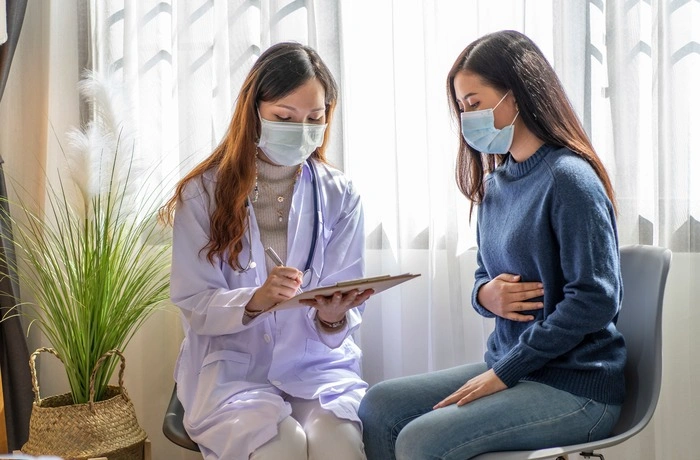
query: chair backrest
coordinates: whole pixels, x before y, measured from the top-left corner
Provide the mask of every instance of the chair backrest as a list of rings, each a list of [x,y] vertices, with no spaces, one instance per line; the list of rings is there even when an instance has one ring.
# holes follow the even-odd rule
[[[620,248],[624,295],[617,326],[625,338],[628,354],[625,369],[626,389],[627,393],[620,418],[610,437],[622,434],[631,436],[642,430],[649,422],[656,408],[661,387],[662,367],[662,311],[664,294],[671,257],[671,251],[664,248],[641,245],[633,245]]]
[[[608,438],[581,444],[547,448],[533,451],[492,452],[479,455],[472,460],[497,460],[546,459],[561,458],[567,454],[579,453],[591,456],[596,451],[619,444],[639,433],[649,422],[655,411],[661,388],[662,360],[662,311],[665,288],[671,257],[671,251],[660,247],[633,245],[620,248],[624,295],[622,305],[618,319],[617,326],[625,338],[627,349],[627,362],[625,368],[626,389],[627,393],[618,422]]]

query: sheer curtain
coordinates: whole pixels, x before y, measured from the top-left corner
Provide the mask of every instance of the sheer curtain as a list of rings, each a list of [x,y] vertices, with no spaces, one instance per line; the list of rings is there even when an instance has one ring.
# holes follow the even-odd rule
[[[77,12],[73,2],[60,8],[52,8],[49,2],[28,2],[20,35],[7,79],[0,107],[0,151],[6,176],[8,197],[12,216],[22,220],[23,214],[18,205],[18,197],[39,214],[44,203],[47,182],[56,179],[55,173],[62,161],[59,142],[63,142],[62,135],[68,127],[78,125],[78,99],[75,85],[78,78],[78,55]],[[67,381],[62,363],[53,357],[39,358],[42,397],[68,392]],[[48,345],[37,327],[29,328],[29,321],[23,318],[23,331],[28,334],[27,345],[30,353],[39,347]],[[27,289],[20,285],[20,300],[25,303],[33,301]],[[24,359],[22,365],[29,366]],[[22,423],[18,417],[14,422]],[[49,46],[54,43],[62,46]]]
[[[559,9],[561,30],[559,43],[563,44],[558,53],[557,69],[574,96],[574,102],[598,151],[612,173],[619,203],[619,230],[622,243],[658,244],[679,252],[700,252],[700,228],[697,220],[700,215],[700,155],[697,151],[698,135],[694,127],[700,125],[700,116],[689,101],[700,101],[700,92],[694,82],[700,69],[700,50],[698,29],[700,6],[697,1],[597,1],[561,2]],[[569,47],[567,39],[569,24],[580,30],[575,45]]]
[[[486,33],[502,29],[519,29],[530,35],[551,58],[553,49],[552,2],[538,1],[536,11],[529,8],[531,1],[480,1],[365,1],[342,2],[343,34],[343,88],[346,120],[344,149],[346,170],[364,194],[368,237],[368,273],[374,274],[410,271],[423,274],[419,278],[370,300],[360,337],[365,354],[364,363],[365,376],[371,384],[385,378],[438,369],[482,359],[486,339],[493,322],[482,319],[471,308],[470,299],[475,263],[475,236],[470,224],[468,201],[458,192],[454,178],[458,128],[451,122],[446,99],[445,77],[456,57],[469,42]]]
[[[126,0],[120,1],[82,0],[83,27],[90,39],[82,42],[81,55],[86,66],[115,76],[123,84],[128,109],[138,137],[135,155],[155,171],[153,191],[167,197],[175,181],[211,152],[221,139],[228,125],[239,89],[250,68],[262,51],[273,43],[290,40],[311,45],[317,49],[336,76],[340,80],[339,10],[336,2],[287,0]],[[155,313],[140,330],[126,350],[127,362],[126,385],[134,402],[139,420],[151,439],[154,458],[202,458],[176,446],[165,439],[161,432],[162,421],[173,384],[172,373],[182,336],[179,316],[175,308],[171,307]],[[342,115],[341,109],[338,114],[329,155],[332,162],[341,165]],[[88,115],[90,107],[83,107],[84,116]]]
[[[160,183],[168,185],[211,151],[226,128],[241,81],[261,50],[278,41],[295,40],[316,47],[339,81],[342,93],[329,159],[349,175],[363,195],[366,215],[368,275],[413,272],[423,276],[370,299],[358,340],[364,350],[364,376],[371,383],[391,377],[433,370],[483,358],[483,346],[493,324],[471,311],[470,295],[475,265],[475,238],[469,219],[469,204],[455,188],[454,174],[457,128],[449,119],[444,79],[455,57],[469,42],[486,33],[507,28],[528,33],[552,62],[595,145],[614,178],[620,206],[619,230],[621,244],[642,243],[664,245],[676,251],[669,283],[665,378],[670,392],[664,392],[655,425],[615,454],[620,458],[692,458],[691,440],[700,435],[699,425],[676,420],[691,421],[699,368],[690,357],[700,348],[690,325],[699,315],[690,308],[690,300],[700,295],[697,281],[699,273],[700,157],[697,151],[699,116],[690,101],[700,101],[694,78],[700,71],[700,2],[687,0],[367,0],[111,1],[85,0],[91,38],[83,54],[95,68],[116,72],[123,80],[140,134],[139,153],[161,171]],[[172,382],[170,375],[180,339],[177,315],[165,310],[148,322],[127,352],[134,370],[128,387],[160,458],[184,455],[160,436],[160,425]]]
[[[141,136],[140,155],[158,165],[163,174],[159,179],[168,181],[174,171],[185,172],[206,156],[221,139],[228,125],[238,91],[248,71],[261,52],[273,43],[289,39],[316,47],[337,76],[339,57],[337,10],[335,2],[276,0],[251,1],[247,0],[157,1],[126,0],[105,2],[90,0],[88,7],[92,21],[91,64],[97,70],[116,74],[126,87],[131,111]],[[343,139],[339,129],[336,138]]]
[[[523,31],[537,43],[554,66],[599,154],[613,177],[619,203],[620,244],[651,244],[669,247],[675,252],[665,301],[664,384],[655,419],[641,435],[608,452],[619,459],[696,458],[693,442],[700,434],[698,424],[700,365],[693,357],[700,351],[695,325],[700,318],[693,300],[700,296],[700,226],[700,156],[697,130],[700,120],[696,106],[700,99],[695,81],[700,70],[700,3],[696,1],[563,1],[516,0],[502,1],[362,1],[342,2],[343,85],[346,123],[344,150],[346,169],[366,198],[369,274],[411,271],[424,276],[370,300],[359,336],[364,353],[364,375],[370,383],[396,376],[433,370],[482,358],[484,341],[493,326],[472,312],[469,295],[475,266],[474,237],[469,225],[468,206],[456,189],[453,177],[457,127],[449,123],[444,85],[445,76],[456,55],[472,40],[488,32],[508,28]]]

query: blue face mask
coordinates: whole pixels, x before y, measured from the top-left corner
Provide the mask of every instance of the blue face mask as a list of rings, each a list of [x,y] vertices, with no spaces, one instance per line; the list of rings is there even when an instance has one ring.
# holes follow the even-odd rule
[[[462,135],[469,146],[482,153],[489,154],[503,154],[508,153],[512,143],[514,132],[514,123],[519,113],[517,113],[511,124],[501,129],[495,128],[494,121],[494,110],[498,107],[508,94],[508,91],[494,108],[461,113],[461,121]]]
[[[286,166],[293,166],[303,163],[318,147],[322,145],[327,124],[318,124],[268,121],[260,117],[261,123],[261,132],[258,146],[273,163]]]

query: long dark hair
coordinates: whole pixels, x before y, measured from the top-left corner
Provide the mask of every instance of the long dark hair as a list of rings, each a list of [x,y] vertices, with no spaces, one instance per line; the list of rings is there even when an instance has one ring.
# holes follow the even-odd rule
[[[209,169],[215,168],[217,177],[215,196],[216,207],[210,218],[210,240],[206,247],[208,260],[213,263],[215,255],[221,257],[228,251],[226,261],[234,268],[241,268],[237,258],[242,249],[242,239],[247,227],[246,199],[254,185],[256,144],[260,134],[260,122],[258,112],[259,101],[273,102],[283,98],[311,79],[317,78],[325,90],[325,109],[326,123],[330,126],[338,95],[337,85],[330,71],[313,48],[296,43],[287,42],[273,45],[260,55],[247,76],[240,91],[232,118],[224,138],[211,155],[199,164],[179,182],[174,195],[161,210],[160,216],[163,221],[171,223],[176,206],[188,182],[199,177]],[[325,151],[331,129],[326,129],[323,143],[312,155],[317,161],[326,162]]]
[[[600,179],[612,204],[616,208],[616,201],[610,179],[572,107],[554,70],[535,43],[522,33],[515,31],[500,31],[483,36],[470,44],[460,53],[448,74],[446,87],[449,102],[454,117],[459,124],[460,112],[454,88],[454,79],[459,72],[466,71],[476,74],[483,79],[484,83],[502,92],[512,91],[519,110],[519,116],[526,127],[536,136],[547,144],[567,148],[585,159],[593,168]],[[474,205],[482,202],[484,195],[484,182],[485,174],[492,171],[505,160],[506,155],[483,155],[470,147],[460,135],[456,174],[456,178],[459,189],[472,203],[470,213]]]

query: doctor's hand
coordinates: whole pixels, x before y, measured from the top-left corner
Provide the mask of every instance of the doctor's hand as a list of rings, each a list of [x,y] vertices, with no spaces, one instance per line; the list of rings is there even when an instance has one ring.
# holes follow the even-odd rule
[[[544,291],[542,283],[538,282],[520,282],[520,275],[507,274],[503,273],[482,286],[477,293],[477,299],[480,304],[495,315],[510,320],[523,322],[534,320],[534,316],[522,314],[522,311],[534,310],[543,308],[544,304],[541,302],[527,302],[527,300],[544,295]]]
[[[498,392],[508,388],[495,373],[492,368],[473,378],[467,382],[455,392],[434,406],[433,409],[438,409],[456,403],[458,407],[478,399]]]
[[[374,289],[368,289],[361,292],[356,289],[344,293],[336,292],[330,296],[317,296],[313,299],[299,301],[303,304],[318,309],[317,314],[320,319],[329,323],[334,323],[342,320],[347,311],[360,305],[366,301],[374,293]]]
[[[295,296],[298,288],[300,287],[302,280],[302,273],[294,267],[278,266],[273,268],[262,286],[256,290],[246,307],[247,311],[254,312],[268,309],[279,303]]]

